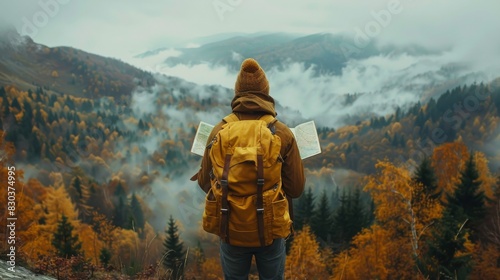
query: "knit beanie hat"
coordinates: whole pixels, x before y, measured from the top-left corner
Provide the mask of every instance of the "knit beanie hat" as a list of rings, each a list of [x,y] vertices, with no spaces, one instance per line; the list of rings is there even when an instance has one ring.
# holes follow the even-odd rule
[[[249,59],[244,60],[241,66],[235,85],[235,93],[237,94],[243,92],[259,92],[263,94],[269,95],[269,84],[264,71],[260,66],[257,61],[251,58],[247,58]]]

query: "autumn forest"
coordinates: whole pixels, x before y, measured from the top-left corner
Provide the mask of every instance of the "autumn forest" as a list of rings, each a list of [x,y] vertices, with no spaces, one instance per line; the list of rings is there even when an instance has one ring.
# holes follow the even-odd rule
[[[210,87],[203,87],[215,97],[202,97],[194,93],[182,82],[173,78],[159,78],[118,61],[94,56],[63,48],[46,48],[36,55],[53,63],[45,70],[47,83],[7,83],[0,87],[1,166],[0,217],[5,222],[9,216],[7,185],[15,189],[15,243],[1,242],[2,257],[6,262],[14,244],[16,264],[59,279],[222,279],[216,239],[201,230],[203,192],[187,179],[197,171],[200,158],[189,152],[199,120],[191,115],[226,112],[231,91]],[[304,160],[307,178],[306,191],[294,203],[294,234],[287,242],[286,279],[500,279],[500,159],[497,145],[500,135],[500,83],[498,79],[489,83],[464,84],[384,116],[372,116],[342,127],[317,127],[323,153]],[[7,240],[12,231],[3,226],[0,231],[3,240]],[[358,96],[349,94],[345,102],[354,102]],[[146,108],[139,101],[144,95],[148,101]]]

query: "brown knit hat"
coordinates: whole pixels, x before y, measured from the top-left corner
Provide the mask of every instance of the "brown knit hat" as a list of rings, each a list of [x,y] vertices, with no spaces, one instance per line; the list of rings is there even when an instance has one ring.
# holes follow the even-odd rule
[[[252,58],[247,58],[249,59],[244,60],[241,66],[235,85],[235,93],[248,92],[259,92],[263,94],[269,95],[269,84],[264,71],[260,66],[257,61]]]

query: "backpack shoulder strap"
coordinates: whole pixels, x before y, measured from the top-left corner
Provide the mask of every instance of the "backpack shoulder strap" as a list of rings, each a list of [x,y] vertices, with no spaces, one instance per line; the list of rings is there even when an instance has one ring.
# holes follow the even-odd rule
[[[232,113],[228,115],[223,118],[223,119],[226,123],[239,121],[239,119],[236,114]]]
[[[273,116],[271,115],[264,115],[259,119],[265,121],[272,134],[275,135],[276,131],[275,124],[278,120]]]
[[[277,120],[274,116],[270,115],[264,115],[260,117],[260,121],[261,120],[265,121],[268,126],[270,126],[274,124],[274,123],[278,121]]]

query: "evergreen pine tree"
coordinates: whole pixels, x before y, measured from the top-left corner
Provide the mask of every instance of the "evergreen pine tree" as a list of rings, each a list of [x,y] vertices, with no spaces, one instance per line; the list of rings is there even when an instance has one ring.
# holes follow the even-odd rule
[[[144,228],[145,224],[145,220],[143,211],[140,203],[135,194],[132,194],[132,196],[130,206],[131,213],[133,224],[133,228],[140,229],[141,233]]]
[[[71,185],[74,188],[75,192],[74,202],[78,202],[82,197],[82,191],[81,180],[79,176],[75,176]]]
[[[113,214],[113,224],[118,227],[127,228],[128,228],[129,225],[128,220],[128,208],[125,202],[125,198],[123,197],[118,197],[118,202],[115,206]]]
[[[48,110],[47,122],[49,125],[53,123],[53,122],[57,120],[57,116],[51,111],[53,110]]]
[[[426,121],[425,116],[422,109],[420,109],[415,120],[414,125],[420,127],[422,129]],[[422,134],[421,135],[422,137]]]
[[[438,200],[442,192],[438,189],[437,180],[434,170],[431,165],[431,161],[429,157],[425,157],[417,168],[414,175],[413,179],[418,183],[422,184],[424,193],[425,195],[434,200]]]
[[[41,113],[41,110],[39,109],[35,111],[35,114],[34,119],[37,127],[41,128],[45,128],[46,126],[45,120],[44,119]]]
[[[30,162],[36,162],[41,158],[42,150],[42,145],[41,141],[40,141],[37,133],[33,133],[29,135],[29,140],[30,146],[28,146],[28,155],[27,155]]]
[[[53,236],[52,243],[56,250],[57,256],[65,258],[69,258],[73,256],[77,256],[81,254],[81,247],[82,245],[77,236],[72,234],[74,228],[68,220],[66,216],[63,214],[61,219],[58,223],[57,229]]]
[[[331,199],[330,203],[332,207],[332,211],[333,211],[337,210],[340,206],[340,188],[336,183],[335,185],[335,192],[332,192]]]
[[[130,225],[129,220],[129,208],[127,202],[126,193],[121,183],[118,183],[114,193],[114,197],[113,201],[114,206],[113,217],[113,224],[118,227],[126,228]]]
[[[317,237],[321,239],[325,242],[329,242],[330,227],[332,223],[332,213],[330,208],[329,201],[327,196],[326,191],[323,191],[320,197],[320,199],[315,212],[312,218],[311,225],[313,231]]]
[[[2,100],[2,112],[1,116],[4,118],[7,118],[10,114],[10,105],[8,100],[7,97],[3,97]]]
[[[395,113],[395,121],[398,122],[399,122],[402,116],[402,112],[400,107],[398,106]]]
[[[482,183],[479,179],[479,174],[472,153],[465,165],[465,169],[460,172],[460,180],[456,187],[455,191],[451,194],[447,194],[447,207],[458,221],[463,221],[468,220],[466,227],[471,229],[471,239],[475,239],[479,225],[486,214],[485,197],[484,191],[480,189]]]
[[[138,124],[138,128],[141,130],[146,130],[147,127],[142,120],[141,118]]]
[[[296,202],[296,207],[294,213],[294,228],[299,231],[305,224],[311,225],[311,218],[314,213],[314,201],[315,199],[313,195],[312,191],[310,187],[308,187],[307,191],[299,197],[297,204]]]
[[[91,184],[90,182],[89,192],[88,205],[93,209],[100,213],[104,214],[109,218],[113,216],[113,209],[109,209],[112,207],[106,207],[107,203],[104,195],[103,194],[103,189],[94,182],[92,182]]]
[[[175,221],[172,216],[170,216],[166,233],[166,238],[163,244],[165,251],[163,261],[164,266],[171,271],[171,279],[180,279],[183,273],[184,249],[183,242],[181,242],[178,231],[178,228]]]
[[[442,217],[432,231],[430,241],[428,241],[428,249],[423,259],[419,263],[420,269],[431,279],[467,279],[467,276],[470,271],[471,261],[471,256],[460,252],[465,251],[465,245],[467,229],[462,227],[463,223],[458,222],[448,207],[444,212]]]
[[[3,99],[4,102],[6,97],[6,92],[4,87],[0,87],[0,98],[4,98]]]
[[[34,98],[35,102],[39,103],[37,102],[42,102],[42,99],[41,94],[43,94],[43,92],[40,93],[38,90],[36,90],[35,95],[35,100]]]
[[[359,188],[356,188],[353,195],[348,197],[350,202],[348,205],[350,206],[348,210],[349,210],[348,214],[347,233],[349,243],[357,233],[358,234],[366,225],[366,216],[364,208],[361,199],[361,193]]]
[[[111,259],[112,256],[110,250],[105,247],[103,247],[100,251],[99,258],[101,265],[105,268],[107,268]]]
[[[66,98],[64,104],[69,107],[69,108],[72,112],[75,108],[75,105],[72,97],[71,99],[69,95],[66,95]]]
[[[33,118],[33,114],[31,106],[28,102],[24,102],[24,106],[23,115],[20,121],[19,126],[19,132],[27,139],[28,139],[32,132],[33,126],[33,122],[32,124]],[[16,100],[18,99],[13,99]]]
[[[17,98],[13,98],[11,103],[11,107],[17,109],[17,110],[19,113],[22,109],[18,99]]]
[[[333,243],[337,244],[341,244],[341,248],[345,248],[347,243],[349,242],[347,225],[348,225],[349,214],[348,203],[350,198],[346,195],[345,188],[340,199],[340,206],[333,215],[332,220],[332,224],[331,229],[332,239]]]

